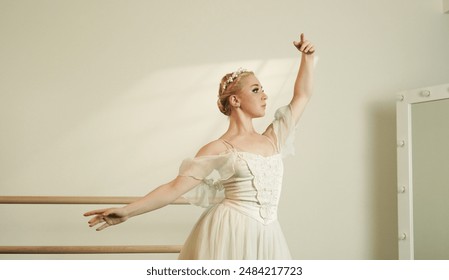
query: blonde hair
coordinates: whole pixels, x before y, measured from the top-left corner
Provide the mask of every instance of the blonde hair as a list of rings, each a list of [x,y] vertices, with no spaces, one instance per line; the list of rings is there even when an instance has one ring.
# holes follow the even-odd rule
[[[231,112],[231,106],[229,102],[229,98],[230,96],[238,94],[242,87],[241,82],[242,79],[250,75],[254,75],[253,71],[249,71],[244,69],[240,69],[234,72],[226,74],[221,80],[219,88],[218,95],[217,105],[220,111],[226,116],[230,116]]]

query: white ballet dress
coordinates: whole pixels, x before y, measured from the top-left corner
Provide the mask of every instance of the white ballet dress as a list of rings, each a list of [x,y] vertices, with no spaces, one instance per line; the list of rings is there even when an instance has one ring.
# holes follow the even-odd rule
[[[224,141],[228,148],[223,154],[211,156],[200,156],[193,159],[185,159],[180,168],[179,175],[192,177],[202,182],[183,196],[193,204],[207,208],[196,223],[180,252],[178,259],[227,260],[292,259],[284,236],[277,218],[277,211],[282,185],[283,169],[282,156],[292,152],[292,142],[295,126],[292,119],[290,106],[283,106],[276,111],[274,120],[271,124],[277,139],[276,154],[269,156],[263,156],[235,149],[229,142]],[[212,204],[215,200],[220,200],[217,204]]]

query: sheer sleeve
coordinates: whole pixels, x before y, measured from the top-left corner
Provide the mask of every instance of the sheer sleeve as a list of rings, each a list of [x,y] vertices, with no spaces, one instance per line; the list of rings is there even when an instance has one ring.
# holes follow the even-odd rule
[[[277,147],[283,157],[290,155],[294,155],[294,140],[295,134],[296,124],[293,119],[290,105],[285,105],[287,106],[280,107],[275,113],[274,121],[272,122],[273,130],[276,136],[277,140]]]
[[[212,156],[202,156],[191,159],[185,159],[182,163],[179,170],[179,176],[191,177],[202,181],[191,190],[183,195],[191,204],[203,207],[207,207],[212,204],[216,200],[220,200],[224,198],[224,195],[222,181],[230,178],[234,173],[234,166],[235,156],[233,152],[220,155]]]

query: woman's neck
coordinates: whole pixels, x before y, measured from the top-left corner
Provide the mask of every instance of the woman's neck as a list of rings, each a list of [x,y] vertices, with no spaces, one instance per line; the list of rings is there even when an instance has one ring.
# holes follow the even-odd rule
[[[237,116],[231,116],[229,126],[227,132],[224,134],[230,135],[239,136],[255,134],[257,133],[254,128],[252,120],[252,118],[239,115],[235,115]]]

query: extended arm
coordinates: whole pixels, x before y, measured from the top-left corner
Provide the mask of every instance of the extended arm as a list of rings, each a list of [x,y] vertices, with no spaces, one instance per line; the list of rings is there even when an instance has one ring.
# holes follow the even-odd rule
[[[158,187],[140,199],[123,207],[117,208],[100,209],[87,212],[83,216],[89,216],[96,215],[88,222],[90,227],[93,227],[99,224],[101,224],[97,229],[97,231],[103,230],[111,225],[115,225],[123,222],[132,217],[161,208],[169,204],[199,184],[202,181],[189,176],[177,176],[175,179]],[[220,141],[213,141],[200,149],[196,156],[197,157],[221,154],[223,151],[223,146]],[[208,166],[205,172],[212,172],[214,166]]]
[[[306,106],[312,95],[313,87],[314,54],[315,50],[315,46],[305,39],[304,34],[301,34],[299,42],[295,41],[294,44],[295,46],[302,54],[299,70],[297,76],[294,87],[294,92],[293,97],[290,103],[294,120],[297,122],[301,116]]]
[[[101,209],[90,211],[84,214],[84,216],[89,216],[96,215],[88,222],[90,227],[103,223],[102,225],[97,228],[97,231],[103,230],[111,225],[115,225],[123,222],[132,217],[164,207],[197,185],[201,181],[190,177],[179,176],[170,182],[160,186],[138,200],[120,208],[115,208]]]
[[[157,188],[139,200],[124,207],[128,212],[130,217],[136,216],[141,214],[155,210],[165,206],[169,204],[191,189],[197,185],[201,181],[191,178],[192,177],[177,176],[174,180]]]

